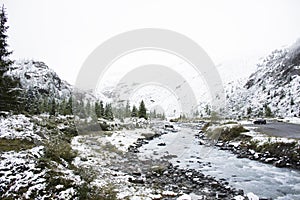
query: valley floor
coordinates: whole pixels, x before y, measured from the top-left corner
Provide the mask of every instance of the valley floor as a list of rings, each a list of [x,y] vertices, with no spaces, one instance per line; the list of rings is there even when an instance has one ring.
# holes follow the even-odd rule
[[[0,116],[0,195],[2,199],[150,199],[228,199],[245,200],[250,199],[254,200],[258,199],[254,191],[246,187],[246,191],[238,185],[237,179],[231,178],[230,172],[222,168],[222,163],[216,161],[237,159],[231,154],[225,153],[211,146],[206,148],[198,143],[202,140],[195,137],[199,130],[194,128],[192,124],[181,124],[182,128],[178,132],[174,132],[162,130],[162,122],[152,123],[150,129],[145,123],[137,126],[141,128],[118,127],[121,130],[109,131],[97,131],[77,132],[72,116],[56,116],[40,115],[34,116],[16,115]],[[207,161],[208,157],[203,157],[204,153],[213,151],[216,153],[211,161]],[[275,173],[281,176],[288,176],[293,172],[279,170]],[[249,172],[253,171],[251,166],[258,166],[249,160],[250,164],[244,160],[242,165],[249,166]],[[233,166],[229,163],[228,168],[240,166],[239,161],[235,161]],[[225,178],[218,175],[220,168],[226,174]],[[298,189],[288,188],[292,191],[295,190],[297,195]],[[299,177],[296,172],[293,177]],[[287,188],[281,188],[285,193]],[[272,181],[269,177],[265,179]]]

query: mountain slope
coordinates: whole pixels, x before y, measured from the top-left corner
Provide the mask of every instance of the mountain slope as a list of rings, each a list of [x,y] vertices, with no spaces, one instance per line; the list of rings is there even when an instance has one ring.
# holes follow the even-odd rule
[[[37,92],[41,95],[51,96],[57,98],[65,98],[70,96],[73,89],[71,85],[64,81],[51,69],[44,63],[30,60],[31,61],[18,61],[9,67],[7,74],[19,79],[21,83],[22,88],[26,90],[33,90]]]
[[[22,87],[25,91],[25,93],[29,93],[36,98],[45,97],[54,98],[59,101],[66,99],[72,96],[78,100],[82,100],[87,101],[94,102],[99,99],[107,102],[107,98],[101,93],[94,94],[92,90],[88,91],[77,90],[71,85],[67,82],[62,79],[57,75],[55,71],[50,68],[43,62],[36,61],[30,60],[19,60],[9,67],[9,71],[5,74],[11,76],[15,79],[19,79]]]
[[[253,116],[260,116],[271,115],[284,117],[287,116],[299,116],[300,94],[300,40],[293,45],[285,49],[275,50],[260,63],[258,65],[256,72],[251,75],[245,85],[241,87],[240,85],[227,87],[228,101],[228,111],[231,116],[244,116],[248,115]],[[232,89],[234,92],[230,92]]]

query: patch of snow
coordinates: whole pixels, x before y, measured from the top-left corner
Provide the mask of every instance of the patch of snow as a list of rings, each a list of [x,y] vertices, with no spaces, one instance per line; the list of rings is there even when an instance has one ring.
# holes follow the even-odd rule
[[[259,197],[253,193],[251,192],[246,194],[248,195],[247,196],[249,200],[259,200]]]
[[[169,196],[175,196],[178,194],[172,191],[164,191],[163,190],[162,195]]]
[[[289,123],[298,124],[300,124],[300,118],[298,117],[285,117],[282,121]]]
[[[183,195],[177,198],[177,200],[192,200],[191,196],[186,194],[183,194]]]
[[[120,150],[124,152],[128,149],[128,147],[134,143],[139,138],[144,138],[143,134],[145,134],[149,133],[154,134],[152,130],[150,129],[138,129],[134,130],[130,130],[116,131],[112,134],[113,135],[105,138],[110,142],[110,143],[114,145]]]
[[[42,139],[39,135],[35,134],[34,128],[34,124],[29,118],[22,114],[18,114],[20,115],[13,115],[9,117],[5,118],[0,117],[0,138],[15,139],[40,140]]]
[[[59,193],[58,198],[59,199],[63,199],[63,200],[67,199],[71,199],[74,198],[75,194],[76,196],[76,190],[75,192],[74,188],[68,188],[68,189]]]
[[[259,143],[259,145],[261,145],[265,143],[278,143],[276,142],[290,143],[297,142],[297,140],[289,138],[279,137],[274,137],[270,136],[260,133],[257,132],[253,130],[248,131],[250,132],[246,132],[242,134],[250,136],[252,137],[252,141],[258,141]]]
[[[233,147],[238,147],[239,146],[241,142],[239,141],[237,142],[231,142],[228,144],[235,146]]]
[[[239,195],[237,196],[236,196],[232,199],[237,200],[244,200],[245,198],[243,196]]]

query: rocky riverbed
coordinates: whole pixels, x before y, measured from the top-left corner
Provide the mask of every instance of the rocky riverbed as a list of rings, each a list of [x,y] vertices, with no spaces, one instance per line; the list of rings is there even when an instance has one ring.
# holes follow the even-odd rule
[[[116,197],[120,199],[248,199],[242,190],[235,189],[229,186],[225,179],[219,180],[209,175],[205,175],[198,169],[185,169],[173,164],[168,160],[172,158],[172,155],[166,156],[162,159],[140,159],[138,155],[139,148],[153,140],[168,132],[153,132],[152,130],[138,129],[133,131],[116,131],[110,136],[105,137],[94,135],[79,136],[73,141],[73,146],[78,152],[79,157],[75,160],[75,166],[83,168],[93,168],[94,179],[90,181],[89,185],[94,185],[101,187],[109,184],[113,186],[116,193]]]
[[[245,129],[240,125],[233,125],[229,126],[222,126],[218,129],[222,129],[220,139],[216,145],[220,150],[224,150],[229,151],[235,154],[239,158],[246,158],[273,165],[277,167],[286,167],[294,169],[300,170],[300,142],[296,139],[292,139],[268,136],[261,133],[255,132],[253,127],[248,127]],[[199,144],[204,145],[207,139],[206,134],[202,132],[194,136],[199,140]]]

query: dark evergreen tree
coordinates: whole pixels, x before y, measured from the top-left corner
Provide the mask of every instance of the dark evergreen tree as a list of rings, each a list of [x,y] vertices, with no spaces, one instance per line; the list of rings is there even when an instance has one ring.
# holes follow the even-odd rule
[[[138,117],[138,111],[135,105],[133,105],[132,112],[131,113],[131,117]]]
[[[62,115],[66,115],[66,101],[64,98],[59,104],[58,113]]]
[[[205,111],[207,115],[211,115],[211,111],[208,105],[206,105],[205,110]]]
[[[8,66],[14,63],[13,62],[13,61],[7,58],[12,54],[12,51],[7,50],[8,46],[7,41],[8,37],[6,34],[7,31],[9,27],[5,25],[7,21],[6,13],[5,11],[4,4],[1,8],[0,13],[0,70],[1,72],[5,72],[8,70]]]
[[[247,108],[247,113],[246,113],[248,116],[251,115],[252,111],[252,108],[250,107]]]
[[[125,117],[130,117],[131,116],[130,105],[128,100],[125,107]]]
[[[56,108],[57,110],[56,103],[56,102],[54,98],[53,98],[51,102],[51,106],[49,114],[51,115],[55,115],[56,113]]]
[[[48,108],[49,104],[49,101],[47,97],[44,97],[41,104],[41,110],[40,108],[42,114],[43,113],[49,113],[49,106]]]
[[[90,116],[91,114],[91,104],[89,100],[88,100],[85,107],[85,111],[87,116]]]
[[[100,101],[99,108],[100,112],[100,116],[103,117],[104,115],[105,110],[104,112],[104,106],[103,101]]]
[[[40,108],[39,101],[40,97],[32,88],[28,89],[26,93],[22,96],[26,101],[22,110],[23,110],[27,113],[32,114],[40,114]]]
[[[106,104],[104,112],[104,118],[108,120],[113,120],[114,118],[112,110],[112,105],[110,104]]]
[[[163,121],[166,117],[165,118],[165,114],[164,112],[161,116],[161,118]]]
[[[96,102],[95,105],[95,113],[98,119],[99,118],[103,118],[105,114],[103,103],[103,101],[99,101],[101,102]]]
[[[69,97],[69,99],[67,103],[66,104],[66,105],[65,109],[66,115],[72,115],[73,113],[72,109],[73,111],[72,106],[73,108],[73,98],[71,97]]]
[[[143,99],[140,103],[139,107],[138,116],[140,118],[148,119],[147,118],[147,112]]]
[[[268,105],[266,105],[264,106],[265,112],[265,117],[272,117],[273,115],[271,109]]]
[[[295,105],[293,98],[294,97],[291,97],[290,104],[291,106]]]
[[[79,112],[78,111],[78,116],[81,118],[85,118],[86,117],[85,106],[83,99],[80,99],[79,104],[77,108],[77,109]]]
[[[7,21],[6,13],[5,10],[4,6],[2,6],[0,12],[0,110],[7,111],[19,111],[23,110],[23,107],[21,103],[21,95],[22,91],[20,87],[20,83],[18,79],[14,79],[11,77],[4,74],[8,71],[8,67],[14,62],[8,58],[12,53],[13,52],[8,50],[8,45],[7,41],[8,37],[6,34],[9,27],[5,25]]]
[[[97,118],[100,118],[101,117],[100,108],[100,104],[97,102],[95,102],[95,113]]]

